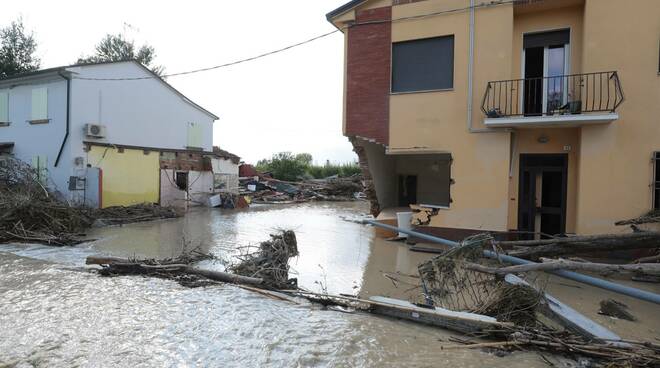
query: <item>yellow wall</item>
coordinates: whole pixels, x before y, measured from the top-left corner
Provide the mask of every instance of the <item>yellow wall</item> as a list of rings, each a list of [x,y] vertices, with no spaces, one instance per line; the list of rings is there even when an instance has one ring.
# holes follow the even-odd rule
[[[426,151],[451,152],[453,160],[450,173],[455,182],[450,191],[452,202],[449,210],[443,210],[431,220],[431,226],[452,227],[491,230],[507,230],[507,206],[510,133],[503,131],[493,134],[472,134],[468,132],[467,119],[469,28],[469,12],[460,12],[420,20],[394,23],[392,32],[393,42],[454,34],[454,85],[452,90],[436,92],[393,94],[390,99],[390,151],[407,151],[414,147],[421,152]],[[475,66],[473,107],[475,128],[481,128],[482,115],[480,109],[482,94],[488,80],[508,78],[510,74],[511,56],[510,47],[500,47],[512,44],[513,10],[509,4],[477,11],[475,15]],[[393,19],[468,6],[467,0],[428,0],[393,7]]]
[[[620,227],[613,227],[613,221],[638,216],[652,208],[651,184],[653,168],[651,161],[652,152],[660,149],[660,76],[658,72],[658,51],[660,35],[660,1],[650,0],[621,1],[617,0],[586,0],[585,7],[583,71],[618,70],[626,100],[617,111],[621,119],[608,125],[587,127],[583,128],[580,155],[580,172],[577,226],[579,232],[593,233],[625,230]]]
[[[571,28],[570,53],[570,74],[618,70],[626,100],[617,111],[620,119],[608,124],[571,128],[498,130],[494,133],[469,133],[467,126],[467,94],[469,30],[469,11],[392,23],[392,42],[454,34],[454,85],[452,90],[421,93],[395,94],[390,95],[390,138],[388,153],[450,152],[453,159],[451,196],[453,200],[449,210],[442,210],[431,222],[432,226],[496,230],[517,228],[518,162],[520,153],[565,153],[564,146],[569,145],[567,232],[588,233],[626,231],[613,225],[616,220],[638,216],[652,208],[652,152],[660,150],[660,75],[658,71],[658,52],[660,37],[660,0],[554,0],[519,6],[501,5],[475,10],[475,52],[472,121],[474,129],[484,130],[481,102],[488,81],[521,78],[522,43],[523,33],[565,28]],[[393,19],[469,6],[469,0],[427,0],[393,7]],[[390,1],[373,0],[362,7],[368,8],[389,5]],[[336,25],[354,19],[354,12],[349,12],[336,19]],[[549,144],[540,144],[537,140],[541,133],[549,137]]]
[[[513,79],[523,78],[521,65],[522,59],[523,33],[546,31],[570,28],[570,44],[569,49],[570,57],[569,74],[581,73],[583,30],[583,5],[565,8],[553,9],[543,11],[515,14],[514,23],[513,50],[514,54],[511,74]]]
[[[159,152],[151,152],[146,154],[141,150],[126,149],[120,154],[116,148],[108,147],[91,146],[88,156],[88,161],[92,166],[101,168],[103,177],[102,184],[102,207],[137,204],[142,203],[159,203]]]

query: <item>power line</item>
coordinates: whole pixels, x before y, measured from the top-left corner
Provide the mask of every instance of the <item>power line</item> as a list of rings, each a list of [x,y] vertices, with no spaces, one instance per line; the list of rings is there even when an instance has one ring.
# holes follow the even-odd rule
[[[456,13],[473,9],[509,4],[514,3],[519,0],[502,0],[498,1],[492,1],[476,5],[424,14],[393,19],[379,20],[355,23],[337,29],[288,46],[257,55],[249,58],[241,59],[231,62],[210,67],[191,70],[182,72],[167,74],[160,76],[133,77],[125,78],[100,78],[74,77],[74,79],[83,80],[110,81],[126,81],[155,79],[179,76],[192,74],[219,69],[236,65],[252,61],[276,54],[284,52],[297,47],[305,45],[344,30],[355,27],[375,24],[392,23],[411,20],[422,19],[452,13]]]

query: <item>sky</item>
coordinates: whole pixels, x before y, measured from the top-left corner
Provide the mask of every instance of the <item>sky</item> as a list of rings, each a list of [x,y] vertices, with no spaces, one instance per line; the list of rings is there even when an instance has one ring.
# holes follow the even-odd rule
[[[91,54],[96,44],[108,33],[121,33],[138,44],[148,43],[156,49],[156,62],[166,68],[167,74],[217,65],[252,56],[290,45],[333,30],[333,26],[325,20],[325,14],[348,0],[339,0],[165,1],[48,1],[22,0],[3,2],[0,14],[0,27],[21,16],[27,29],[32,31],[38,43],[37,55],[43,68],[73,64],[79,57]],[[214,144],[240,156],[246,162],[252,163],[282,151],[311,153],[316,163],[334,162],[341,163],[357,160],[350,144],[342,134],[343,37],[339,32],[318,41],[275,55],[232,67],[192,75],[167,78],[168,82],[192,100],[221,118],[214,125]]]

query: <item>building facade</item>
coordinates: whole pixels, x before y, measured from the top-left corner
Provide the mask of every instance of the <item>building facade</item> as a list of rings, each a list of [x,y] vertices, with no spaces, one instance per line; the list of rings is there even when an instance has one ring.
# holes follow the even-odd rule
[[[189,197],[189,184],[198,176],[208,176],[209,181],[197,180],[197,184],[203,183],[207,186],[196,190],[212,192],[213,184],[210,161],[205,155],[212,155],[212,140],[213,124],[217,117],[190,100],[136,61],[117,62],[67,66],[18,75],[0,81],[0,141],[4,153],[29,163],[38,170],[45,184],[72,203],[103,207],[141,203],[157,203],[161,201],[163,175],[161,171],[169,164],[171,173],[166,178]]]
[[[328,14],[328,20],[345,34],[345,83],[343,132],[352,141],[372,188],[373,212],[385,214],[392,209],[411,206],[423,214],[415,217],[416,224],[455,239],[477,231],[516,231],[551,234],[572,233],[589,234],[621,231],[614,222],[641,215],[660,206],[660,170],[656,170],[660,148],[660,2],[652,0],[522,0],[479,3],[473,0],[367,0],[350,2]]]

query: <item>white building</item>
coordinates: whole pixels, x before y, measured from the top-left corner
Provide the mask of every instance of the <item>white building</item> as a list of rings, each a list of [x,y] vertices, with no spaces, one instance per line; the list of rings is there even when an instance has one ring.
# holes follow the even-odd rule
[[[161,166],[170,169],[173,177],[164,177],[187,191],[193,178],[189,178],[188,172],[211,171],[210,159],[204,156],[212,153],[213,122],[219,118],[193,102],[141,64],[135,61],[103,63],[66,66],[17,75],[0,81],[0,152],[30,163],[42,173],[48,186],[68,200],[94,206],[122,205],[146,202],[159,202],[161,198]],[[212,174],[208,183],[209,191],[213,191]]]

